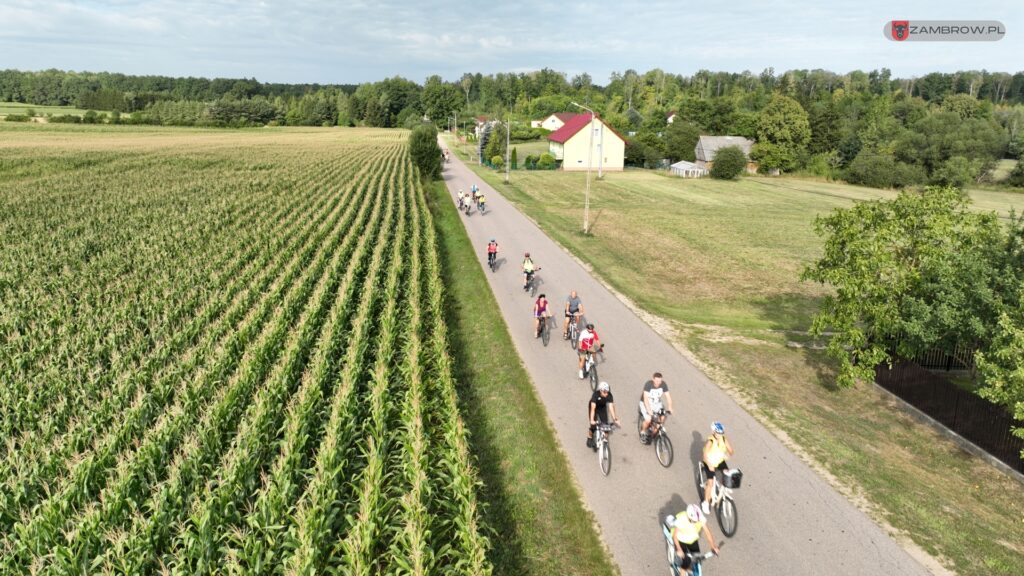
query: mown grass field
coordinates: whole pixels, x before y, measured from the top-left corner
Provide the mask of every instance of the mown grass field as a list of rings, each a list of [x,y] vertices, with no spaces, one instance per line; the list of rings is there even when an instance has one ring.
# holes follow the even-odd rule
[[[964,452],[902,412],[886,395],[869,386],[848,390],[836,390],[831,365],[805,334],[826,288],[798,281],[800,269],[820,254],[822,241],[811,228],[814,217],[859,200],[893,196],[893,192],[788,178],[746,178],[734,183],[678,179],[648,171],[607,172],[604,181],[591,183],[592,236],[581,235],[584,174],[516,171],[507,187],[491,170],[477,169],[479,173],[559,242],[591,266],[596,274],[643,309],[669,321],[672,337],[717,381],[788,442],[847,495],[883,523],[889,525],[898,539],[909,540],[951,570],[965,574],[1024,574],[1024,486]],[[977,207],[1006,214],[1024,208],[1024,194],[974,190]]]
[[[486,574],[492,569],[468,434],[459,411],[439,254],[432,216],[407,154],[405,131],[372,130],[185,131],[170,129],[135,131],[7,128],[0,124],[0,235],[4,244],[0,272],[0,570],[4,574],[223,574]]]
[[[13,102],[0,102],[0,116],[5,116],[9,114],[25,114],[31,109],[38,115],[42,115],[46,114],[57,115],[67,114],[74,115],[84,115],[86,110],[80,109],[70,106],[52,106],[36,105]]]

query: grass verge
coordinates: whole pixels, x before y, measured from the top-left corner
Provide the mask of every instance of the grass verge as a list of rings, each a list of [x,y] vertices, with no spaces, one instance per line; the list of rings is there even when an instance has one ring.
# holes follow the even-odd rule
[[[916,422],[886,395],[870,385],[848,390],[836,390],[833,366],[805,333],[826,289],[798,281],[799,270],[821,252],[821,241],[811,229],[814,216],[859,200],[892,196],[892,192],[788,178],[743,178],[736,182],[673,179],[646,170],[606,174],[603,181],[591,181],[592,236],[579,233],[584,175],[569,173],[515,173],[509,186],[493,171],[471,167],[557,241],[588,264],[603,281],[672,327],[665,336],[676,342],[716,381],[854,502],[913,550],[924,550],[932,560],[929,566],[973,574],[1024,575],[1024,485],[965,452],[927,426]],[[975,206],[1005,214],[1022,202],[1018,194],[974,191]]]
[[[430,206],[437,230],[447,299],[447,319],[452,331],[452,345],[463,415],[471,432],[470,440],[483,484],[484,520],[491,530],[491,558],[497,574],[562,574],[611,575],[617,572],[597,534],[591,514],[584,508],[566,459],[561,454],[545,412],[515,351],[504,322],[463,227],[442,182],[430,187]]]

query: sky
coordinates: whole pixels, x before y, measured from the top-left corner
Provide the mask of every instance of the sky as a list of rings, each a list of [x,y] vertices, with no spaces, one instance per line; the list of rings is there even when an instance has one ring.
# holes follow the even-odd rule
[[[40,70],[49,68],[179,76],[251,78],[266,82],[339,84],[373,81],[399,75],[421,83],[432,74],[455,81],[465,72],[524,72],[548,67],[571,76],[589,72],[595,84],[604,85],[613,71],[655,69],[688,76],[701,69],[732,72],[821,68],[839,73],[888,67],[896,78],[971,69],[1011,72],[1024,71],[1024,3],[1019,0],[821,0],[617,1],[521,0],[516,2],[305,0],[117,0],[95,1],[0,0],[0,69]],[[883,38],[883,25],[893,19],[973,19],[1002,21],[1007,35],[999,42],[894,42]]]

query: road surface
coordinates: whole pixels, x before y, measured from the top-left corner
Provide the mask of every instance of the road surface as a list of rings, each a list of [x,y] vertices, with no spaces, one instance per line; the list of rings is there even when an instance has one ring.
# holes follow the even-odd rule
[[[485,191],[488,210],[483,216],[475,211],[462,219],[517,348],[558,435],[559,440],[616,563],[624,576],[662,574],[666,568],[665,549],[658,519],[683,510],[686,503],[699,502],[693,480],[693,463],[700,459],[702,443],[712,420],[722,420],[736,453],[729,464],[744,470],[743,487],[735,492],[739,522],[737,535],[726,540],[714,519],[708,521],[719,542],[726,541],[722,554],[707,565],[710,574],[759,574],[777,572],[790,575],[861,574],[925,575],[929,572],[861,511],[851,504],[618,299],[541,230],[453,155],[442,174],[454,201],[459,188],[468,191],[474,182]],[[611,437],[612,468],[609,477],[602,476],[594,452],[585,446],[590,385],[578,378],[576,355],[561,337],[561,313],[567,293],[575,288],[606,347],[605,361],[599,365],[600,378],[610,383],[623,428]],[[663,373],[676,407],[666,424],[675,448],[675,461],[667,470],[658,463],[652,446],[641,445],[635,433],[637,404],[643,384],[655,370]],[[558,324],[547,347],[532,336],[532,298],[522,290],[521,256],[528,250],[539,270],[539,291],[548,294]],[[499,269],[492,274],[486,266],[485,246],[492,236],[500,242]]]

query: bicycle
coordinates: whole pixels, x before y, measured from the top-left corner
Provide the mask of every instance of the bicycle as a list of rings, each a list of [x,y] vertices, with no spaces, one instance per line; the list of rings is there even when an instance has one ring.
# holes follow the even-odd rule
[[[481,215],[483,215],[487,212],[485,210],[485,206],[486,202],[482,201],[478,203],[478,209]]]
[[[551,317],[546,314],[540,317],[540,322],[537,322],[537,326],[535,330],[535,337],[541,338],[544,346],[546,347],[550,340],[550,328],[548,324]]]
[[[466,217],[470,216],[471,204],[470,202],[465,202],[464,205],[464,210]]]
[[[736,533],[738,526],[738,514],[732,492],[740,487],[743,473],[737,469],[732,469],[724,472],[725,484],[719,481],[718,476],[715,474],[710,507],[714,508],[716,517],[724,535],[731,538]],[[699,498],[703,501],[707,477],[701,462],[697,461],[695,476]]]
[[[524,292],[530,292],[531,296],[536,296],[536,284],[535,280],[536,272],[542,268],[538,267],[533,270],[534,271],[525,272],[526,278],[524,285]]]
[[[598,456],[598,463],[603,475],[606,476],[610,473],[611,466],[609,436],[616,426],[610,424],[598,423],[595,428],[594,437],[595,450]]]
[[[669,514],[662,523],[662,530],[666,541],[667,551],[667,558],[670,568],[670,574],[673,576],[683,576],[686,572],[676,563],[676,550],[672,536],[674,517]],[[707,552],[695,555],[688,553],[692,563],[691,570],[693,576],[702,576],[702,563],[715,556],[715,552]]]
[[[488,265],[493,274],[496,270],[496,252],[488,252]]]
[[[573,350],[577,349],[579,334],[579,324],[581,320],[581,314],[577,313],[573,313],[569,323],[568,339]]]
[[[584,378],[589,378],[593,392],[596,391],[599,381],[596,365],[595,353],[594,349],[585,351],[584,370]],[[603,351],[603,343],[597,351]]]
[[[654,443],[656,455],[660,464],[667,468],[671,466],[674,458],[674,452],[672,444],[665,429],[664,422],[667,413],[663,407],[652,415],[652,420],[647,432],[647,437],[650,443]],[[643,443],[645,435],[641,432],[644,420],[642,412],[638,406],[637,415],[637,427],[638,435]]]

